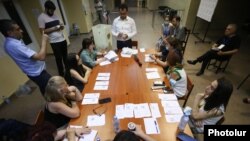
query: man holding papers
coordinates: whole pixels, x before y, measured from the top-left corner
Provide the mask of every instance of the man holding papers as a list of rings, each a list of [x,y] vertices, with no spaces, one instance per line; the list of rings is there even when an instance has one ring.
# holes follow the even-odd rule
[[[225,60],[230,58],[233,54],[237,53],[240,46],[240,42],[241,42],[240,38],[236,33],[237,29],[237,25],[235,24],[228,24],[228,25],[225,30],[224,35],[224,36],[219,39],[212,47],[211,49],[201,56],[199,57],[195,60],[188,60],[187,62],[190,64],[194,65],[198,62],[201,63],[202,61],[202,66],[200,70],[196,75],[199,76],[203,74],[205,69],[207,65],[210,61],[212,59],[221,59]]]

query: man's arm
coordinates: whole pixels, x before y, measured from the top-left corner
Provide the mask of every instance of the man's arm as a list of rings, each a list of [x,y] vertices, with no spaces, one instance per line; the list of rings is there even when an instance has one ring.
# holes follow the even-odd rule
[[[131,25],[131,31],[133,31],[127,34],[128,37],[126,38],[131,38],[137,34],[137,31],[135,23],[133,19],[130,21],[132,22]]]
[[[46,46],[48,38],[48,35],[44,34],[42,36],[42,41],[40,51],[32,56],[31,58],[35,60],[41,60],[41,61],[45,60],[46,54]]]
[[[222,52],[224,51],[219,51],[217,54],[221,56],[224,55],[232,55],[238,52],[238,49],[234,49],[229,51],[226,51]]]
[[[117,24],[116,19],[113,21],[112,28],[112,35],[116,37],[118,36],[119,32],[117,32],[116,25]]]

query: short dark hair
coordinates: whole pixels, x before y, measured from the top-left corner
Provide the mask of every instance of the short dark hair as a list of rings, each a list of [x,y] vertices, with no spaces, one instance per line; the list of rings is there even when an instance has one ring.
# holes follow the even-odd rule
[[[122,3],[119,7],[119,9],[126,9],[127,12],[128,10],[128,6],[127,5],[123,3],[123,5]]]
[[[173,20],[175,18],[177,22],[178,20],[180,22],[181,19],[180,16],[176,15],[174,17],[173,15]]]
[[[56,8],[55,4],[51,1],[49,0],[47,0],[44,5],[45,8],[48,9],[55,10]]]
[[[116,135],[113,141],[140,141],[140,138],[132,132],[131,131],[123,130],[121,131],[117,134]]]
[[[12,31],[14,29],[13,25],[18,23],[15,22],[15,21],[8,19],[1,19],[0,22],[0,30],[2,34],[6,37],[8,37],[8,36],[7,32],[10,31]]]

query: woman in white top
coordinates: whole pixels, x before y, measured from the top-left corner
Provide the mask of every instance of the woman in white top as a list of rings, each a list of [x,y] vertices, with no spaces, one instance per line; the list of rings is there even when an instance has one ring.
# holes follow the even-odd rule
[[[182,59],[182,57],[177,50],[170,50],[170,51],[167,57],[167,63],[169,67],[168,71],[167,72],[167,76],[170,82],[170,84],[173,90],[175,95],[179,98],[185,96],[187,92],[187,76],[185,71],[183,67],[180,63]]]
[[[228,103],[231,95],[233,91],[233,87],[232,83],[228,80],[222,77],[214,81],[208,86],[206,88],[204,93],[200,93],[195,96],[194,104],[192,109],[191,120],[191,127],[193,126],[199,133],[203,133],[204,129],[204,125],[215,125],[224,115],[225,110]]]

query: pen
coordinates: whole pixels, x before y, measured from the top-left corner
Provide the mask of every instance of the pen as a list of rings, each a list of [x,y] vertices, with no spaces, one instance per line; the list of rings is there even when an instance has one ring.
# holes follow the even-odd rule
[[[158,125],[155,119],[154,122],[156,128],[156,132],[159,133],[158,129]]]

